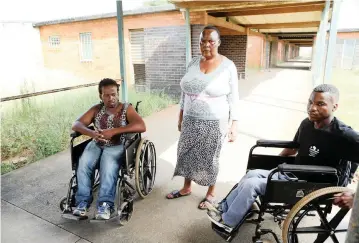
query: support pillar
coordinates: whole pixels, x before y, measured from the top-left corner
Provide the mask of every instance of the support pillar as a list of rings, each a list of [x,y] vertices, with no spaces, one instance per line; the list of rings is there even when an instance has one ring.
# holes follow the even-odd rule
[[[324,83],[330,83],[331,81],[334,57],[336,52],[337,27],[338,21],[338,20],[340,12],[341,0],[338,0],[333,2],[333,9],[331,21],[330,28],[329,40],[327,48],[327,56],[325,64],[324,79]]]
[[[278,41],[275,40],[273,41],[272,42],[271,57],[270,55],[271,60],[270,61],[272,69],[274,67],[276,67],[278,60],[277,61],[278,55]]]
[[[315,86],[323,82],[323,77],[322,72],[324,69],[323,56],[325,49],[325,43],[327,31],[327,25],[329,16],[330,4],[330,0],[326,0],[325,7],[322,13],[321,18],[320,26],[318,30],[315,47],[314,62],[311,64],[313,65],[312,72],[313,77],[312,82],[313,80],[313,86]]]
[[[128,101],[128,92],[126,78],[126,71],[125,64],[126,66],[125,51],[124,43],[123,22],[123,18],[122,1],[120,0],[116,0],[117,6],[117,15],[118,35],[119,54],[120,62],[120,72],[122,81],[121,82],[122,100],[124,103]]]

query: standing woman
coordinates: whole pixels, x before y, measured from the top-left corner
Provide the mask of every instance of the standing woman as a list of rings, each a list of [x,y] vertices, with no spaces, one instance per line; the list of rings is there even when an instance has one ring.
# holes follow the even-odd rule
[[[237,69],[233,62],[224,56],[218,53],[218,48],[221,43],[219,30],[215,27],[211,26],[206,26],[203,30],[200,36],[200,48],[202,55],[192,59],[188,66],[187,72],[182,79],[180,84],[182,90],[178,128],[181,133],[177,150],[177,164],[175,169],[174,176],[181,176],[185,178],[183,189],[173,191],[167,195],[167,199],[174,199],[191,194],[191,182],[193,181],[200,185],[209,187],[204,199],[198,205],[198,209],[206,209],[205,202],[213,203],[215,185],[219,169],[219,159],[222,145],[227,134],[230,142],[235,141],[237,133],[238,107],[239,102]]]

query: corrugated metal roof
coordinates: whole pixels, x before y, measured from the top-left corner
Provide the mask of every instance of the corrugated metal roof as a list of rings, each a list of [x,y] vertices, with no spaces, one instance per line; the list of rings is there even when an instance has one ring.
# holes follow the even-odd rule
[[[75,22],[92,20],[108,18],[116,17],[118,13],[114,12],[112,13],[106,13],[97,15],[85,16],[70,18],[46,21],[34,23],[33,26],[36,27],[48,25],[60,24],[65,23]],[[168,4],[166,5],[150,7],[145,7],[132,10],[125,11],[123,12],[123,16],[137,15],[143,14],[154,13],[162,12],[171,11],[178,9],[172,4]]]

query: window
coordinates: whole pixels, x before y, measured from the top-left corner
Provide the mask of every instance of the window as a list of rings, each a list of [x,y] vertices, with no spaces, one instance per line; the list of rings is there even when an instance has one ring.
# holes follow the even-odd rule
[[[92,61],[92,37],[91,33],[87,32],[88,33],[80,33],[80,61]]]
[[[48,39],[49,45],[50,47],[54,48],[59,47],[60,43],[60,37],[58,36],[49,36],[49,41]]]
[[[130,30],[130,34],[131,52],[132,60],[133,64],[144,64],[145,62],[144,43],[144,33],[143,29],[136,29],[134,30]]]

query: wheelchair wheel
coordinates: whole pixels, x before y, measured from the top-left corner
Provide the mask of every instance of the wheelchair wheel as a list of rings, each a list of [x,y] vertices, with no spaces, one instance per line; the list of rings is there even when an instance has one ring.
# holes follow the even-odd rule
[[[72,212],[72,208],[75,207],[75,194],[77,189],[77,185],[76,178],[74,175],[70,180],[68,189],[67,196],[63,197],[60,201],[59,205],[61,212]]]
[[[64,212],[65,208],[66,210],[67,202],[67,197],[65,197],[61,199],[59,205],[61,212]]]
[[[118,221],[121,226],[122,226],[126,225],[131,218],[132,217],[133,207],[133,200],[131,194],[131,193],[122,180],[119,181],[118,190],[118,203],[117,207],[118,215]]]
[[[296,203],[287,216],[284,222],[282,231],[283,243],[289,243],[312,242],[316,243],[331,242],[338,243],[336,242],[341,242],[340,237],[345,237],[345,232],[347,231],[347,227],[338,227],[339,224],[343,219],[350,209],[340,208],[332,205],[333,198],[335,194],[351,191],[347,188],[343,187],[329,187],[327,188],[320,189],[309,194]],[[332,241],[329,240],[330,237]]]
[[[135,167],[135,179],[136,189],[141,198],[144,198],[150,194],[153,189],[156,173],[156,153],[155,148],[153,143],[148,140],[144,138],[140,142],[138,146],[136,154]]]

